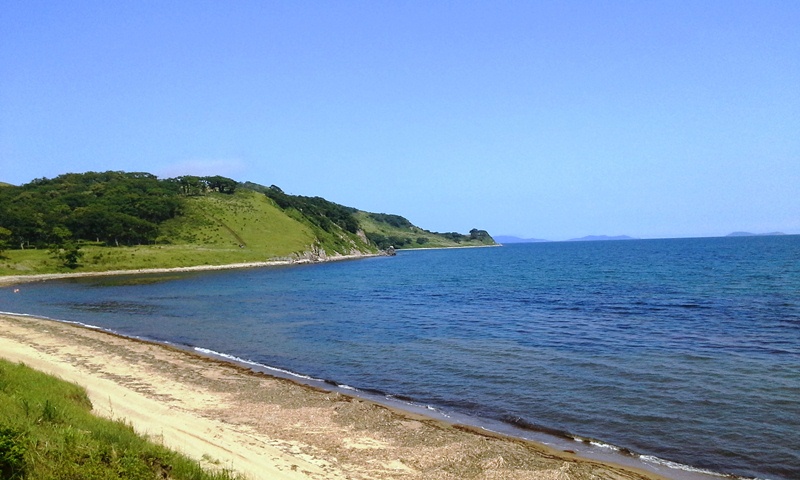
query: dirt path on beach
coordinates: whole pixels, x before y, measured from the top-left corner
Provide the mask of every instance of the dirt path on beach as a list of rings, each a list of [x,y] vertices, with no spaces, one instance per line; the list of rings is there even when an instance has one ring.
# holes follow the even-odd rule
[[[614,479],[618,480],[655,479],[656,475],[600,462],[583,459],[530,442],[493,435],[396,410],[337,393],[326,392],[169,347],[129,339],[92,329],[27,317],[0,315],[0,357],[24,364],[86,387],[97,414],[129,421],[137,431],[208,464],[239,470],[253,479],[434,479],[451,480],[474,479],[532,479],[553,480]]]

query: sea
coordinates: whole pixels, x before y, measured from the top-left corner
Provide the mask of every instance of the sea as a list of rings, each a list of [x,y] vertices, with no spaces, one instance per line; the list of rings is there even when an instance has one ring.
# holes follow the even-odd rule
[[[800,235],[783,236],[509,244],[503,247],[401,251],[396,256],[292,266],[195,273],[100,277],[41,282],[0,289],[0,311],[89,325],[128,336],[164,343],[296,380],[371,398],[394,406],[541,442],[585,456],[636,466],[676,479],[712,479],[720,476],[785,480],[800,478]]]

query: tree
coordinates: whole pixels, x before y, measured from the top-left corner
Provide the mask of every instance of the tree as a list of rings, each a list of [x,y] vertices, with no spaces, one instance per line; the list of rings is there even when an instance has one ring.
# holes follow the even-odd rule
[[[194,196],[199,195],[204,192],[205,187],[204,182],[201,181],[200,177],[188,175],[170,179],[170,181],[177,183],[179,186],[181,193],[186,196]]]
[[[203,179],[206,183],[208,188],[213,191],[217,191],[221,193],[232,194],[235,192],[238,182],[229,178],[220,176],[211,176],[209,177],[203,177]]]
[[[373,220],[387,224],[397,228],[412,228],[413,224],[405,218],[399,215],[380,213],[369,213],[369,215]]]
[[[286,194],[278,187],[274,185],[264,191],[265,195],[271,199],[282,209],[287,210],[292,209],[300,213],[310,223],[329,233],[336,231],[336,227],[350,233],[356,233],[360,226],[354,215],[356,209],[331,202],[321,197],[313,197],[290,195]]]
[[[12,235],[11,231],[3,227],[0,227],[0,258],[3,258],[3,254],[5,250],[9,247],[9,243]]]
[[[181,196],[182,186],[177,181],[159,180],[155,175],[139,172],[130,173],[110,171],[106,172],[89,172],[81,174],[68,173],[52,179],[38,179],[19,187],[11,186],[0,188],[0,225],[13,232],[12,240],[15,248],[25,248],[30,245],[41,248],[47,248],[55,242],[53,238],[53,227],[65,227],[73,234],[69,238],[95,241],[102,239],[109,243],[145,243],[156,239],[158,226],[179,214],[184,203]],[[193,184],[188,176],[187,187],[200,185],[198,176]],[[222,186],[227,191],[230,186]]]
[[[80,245],[72,237],[72,233],[65,227],[57,226],[53,228],[51,235],[52,242],[49,251],[53,257],[61,261],[63,266],[72,269],[79,267],[79,261],[83,256],[83,252],[80,251]]]
[[[491,237],[490,236],[487,231],[483,230],[479,230],[475,228],[469,231],[470,235],[470,239],[475,240],[485,241],[489,239]]]

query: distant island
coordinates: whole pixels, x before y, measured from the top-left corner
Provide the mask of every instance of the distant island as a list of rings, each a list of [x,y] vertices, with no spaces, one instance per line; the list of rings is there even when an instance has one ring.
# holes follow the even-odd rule
[[[787,235],[782,232],[758,233],[744,232],[738,231],[740,232],[733,232],[727,235],[727,237],[739,237],[760,236],[776,236]]]
[[[495,236],[493,237],[496,242],[502,244],[525,243],[550,242],[550,240],[543,239],[529,238],[519,238],[521,237],[502,235],[504,236]]]
[[[574,238],[567,241],[606,241],[629,240],[636,240],[637,238],[624,235],[615,236],[599,235],[591,235],[579,238]]]

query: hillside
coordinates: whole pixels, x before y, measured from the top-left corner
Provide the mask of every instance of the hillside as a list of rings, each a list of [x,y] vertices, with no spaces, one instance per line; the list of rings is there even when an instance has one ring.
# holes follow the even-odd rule
[[[454,232],[444,233],[432,232],[413,225],[410,221],[403,217],[398,215],[357,211],[355,216],[368,238],[381,249],[392,247],[401,249],[418,248],[448,248],[457,247],[495,245],[494,241],[487,231],[474,229],[467,235]]]
[[[249,189],[239,189],[233,194],[212,193],[186,199],[182,214],[164,223],[158,242],[178,245],[193,245],[209,248],[216,248],[258,252],[260,259],[300,256],[312,251],[322,255],[362,253],[374,253],[376,249],[355,235],[330,225],[328,231],[318,226],[304,216],[281,208],[267,196]]]
[[[331,256],[373,254],[391,245],[398,248],[450,247],[494,244],[488,233],[476,229],[467,235],[452,233],[441,234],[420,229],[401,216],[363,212],[316,197],[289,195],[276,186],[266,187],[251,183],[240,183],[224,177],[180,177],[162,180],[148,173],[90,172],[83,174],[67,174],[51,179],[38,179],[28,184],[0,189],[0,275],[70,271],[89,271],[217,265],[285,259],[324,259]]]

